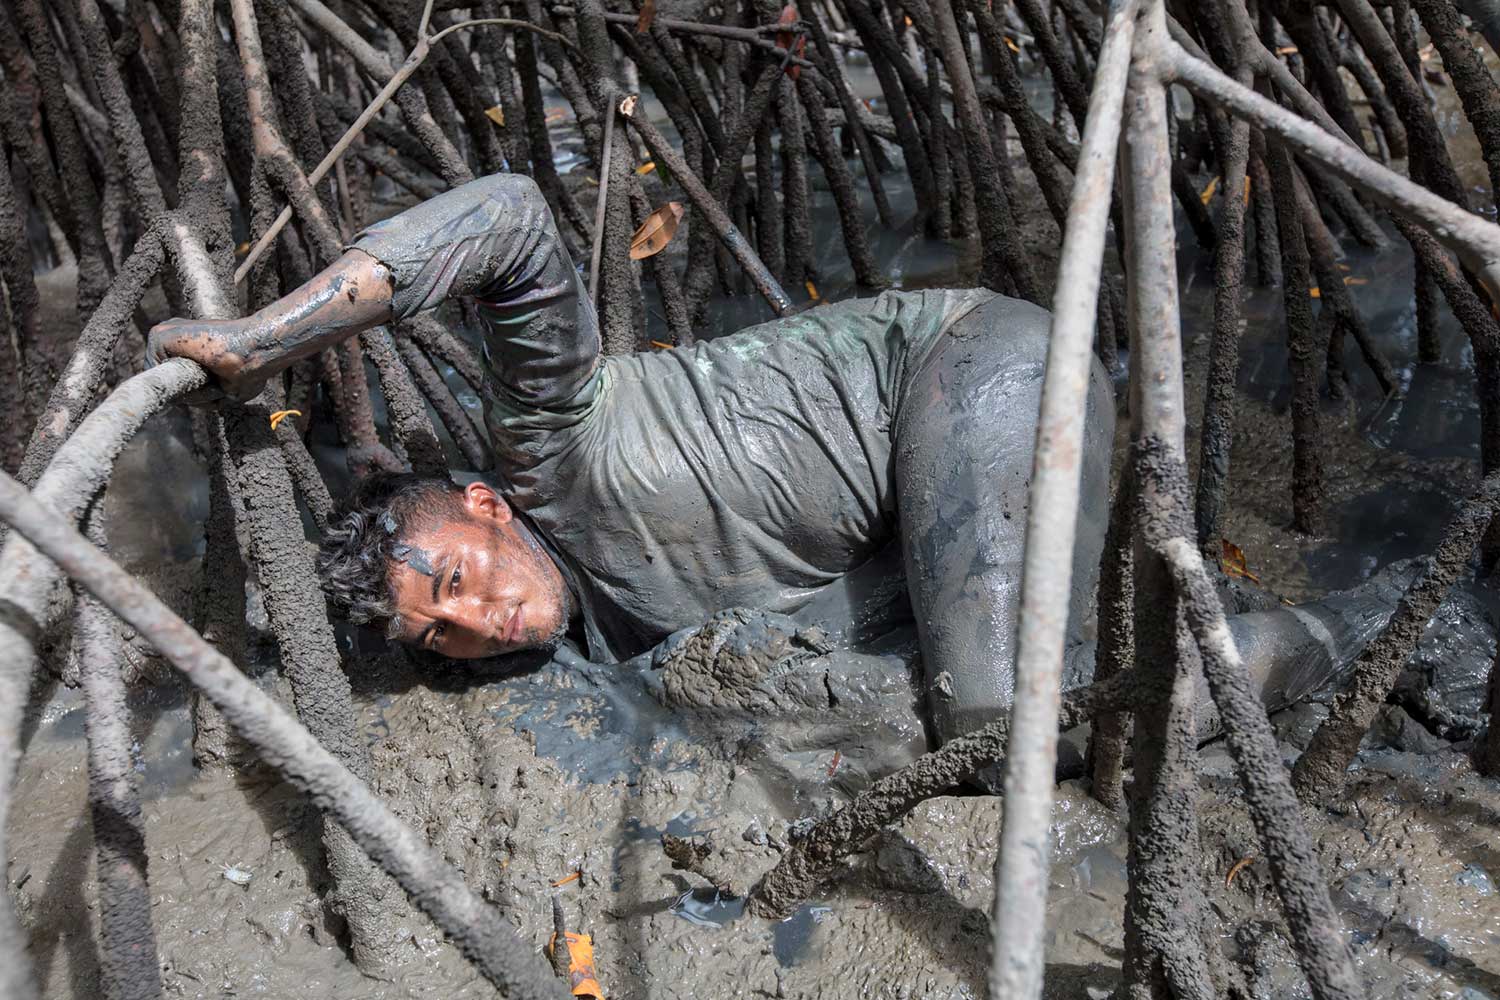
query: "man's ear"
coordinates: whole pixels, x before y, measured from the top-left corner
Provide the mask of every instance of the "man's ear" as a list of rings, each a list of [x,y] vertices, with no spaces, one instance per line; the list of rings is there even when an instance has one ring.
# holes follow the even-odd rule
[[[506,501],[488,485],[482,482],[474,482],[464,488],[464,507],[473,515],[481,518],[492,519],[500,523],[508,523],[512,518],[512,510]]]

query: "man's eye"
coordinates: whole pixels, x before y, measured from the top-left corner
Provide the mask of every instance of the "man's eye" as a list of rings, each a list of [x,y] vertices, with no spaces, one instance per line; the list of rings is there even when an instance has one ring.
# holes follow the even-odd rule
[[[461,569],[459,566],[455,566],[452,572],[450,583],[450,589],[456,592],[461,576]]]
[[[429,648],[436,648],[440,645],[440,641],[444,635],[447,628],[443,625],[437,625],[430,631]]]

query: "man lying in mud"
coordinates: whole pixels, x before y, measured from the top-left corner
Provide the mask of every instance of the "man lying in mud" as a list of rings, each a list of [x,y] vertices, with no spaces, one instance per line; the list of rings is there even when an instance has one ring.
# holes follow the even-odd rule
[[[862,566],[892,545],[898,547],[923,661],[929,707],[938,738],[948,739],[988,722],[1010,702],[1027,489],[1049,316],[1032,304],[980,290],[897,291],[829,305],[687,348],[604,358],[597,318],[540,190],[524,175],[495,175],[455,189],[365,230],[337,262],[287,297],[240,321],[171,320],[151,331],[150,357],[192,357],[241,397],[291,364],[378,324],[399,322],[456,296],[471,296],[483,321],[486,420],[497,459],[488,481],[461,487],[445,479],[375,476],[359,486],[324,541],[320,566],[329,598],[351,621],[382,626],[391,637],[454,658],[482,658],[555,643],[576,623],[594,661],[621,661],[734,606],[815,618],[837,635],[863,623],[826,621],[829,607],[853,608],[839,597]],[[1349,656],[1342,638],[1388,608],[1355,603],[1240,616],[1234,627],[1270,702],[1287,702],[1317,687]],[[1092,650],[1081,639],[1102,545],[1115,410],[1109,383],[1097,365],[1089,397],[1073,602],[1069,678],[1081,681],[1091,672]]]

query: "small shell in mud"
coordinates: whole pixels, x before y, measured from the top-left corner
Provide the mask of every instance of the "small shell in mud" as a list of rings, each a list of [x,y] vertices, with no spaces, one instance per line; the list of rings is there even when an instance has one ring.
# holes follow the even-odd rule
[[[253,872],[229,865],[222,865],[221,872],[225,879],[239,886],[245,886],[250,882],[253,877]]]

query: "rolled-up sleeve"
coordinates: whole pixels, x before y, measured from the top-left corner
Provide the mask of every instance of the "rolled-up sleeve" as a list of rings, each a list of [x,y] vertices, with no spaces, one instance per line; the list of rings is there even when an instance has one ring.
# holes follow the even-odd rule
[[[350,246],[377,259],[393,272],[393,317],[400,322],[455,296],[473,296],[486,328],[486,359],[499,385],[528,405],[545,406],[567,401],[594,375],[600,356],[600,338],[596,317],[547,204],[535,182],[522,174],[496,174],[470,182],[364,229]]]

